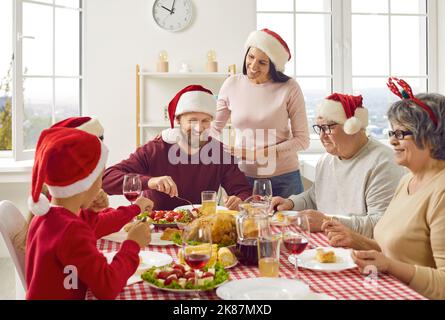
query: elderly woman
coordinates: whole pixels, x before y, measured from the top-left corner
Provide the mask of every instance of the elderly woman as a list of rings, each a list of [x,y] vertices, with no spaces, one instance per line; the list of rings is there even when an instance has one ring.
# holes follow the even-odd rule
[[[252,187],[255,178],[267,178],[271,180],[273,195],[287,197],[293,194],[298,194],[304,191],[300,173],[297,152],[306,149],[309,145],[309,136],[304,98],[299,85],[295,80],[283,74],[287,62],[291,57],[290,51],[285,41],[276,33],[267,29],[251,32],[245,44],[246,51],[243,67],[243,73],[229,77],[223,84],[218,96],[217,112],[212,131],[213,136],[218,137],[229,119],[231,118],[232,127],[236,129],[235,146],[228,149],[232,154],[242,159],[239,163],[239,167],[245,174]]]
[[[396,162],[410,171],[401,181],[387,210],[376,226],[374,232],[375,240],[368,239],[349,230],[336,222],[327,222],[323,226],[333,244],[344,246],[349,245],[361,250],[373,249],[368,251],[354,251],[352,257],[361,270],[370,265],[374,266],[381,272],[389,273],[406,283],[412,288],[427,297],[433,299],[445,299],[445,97],[439,94],[420,94],[413,97],[410,87],[402,80],[394,79],[404,89],[401,94],[390,79],[390,89],[404,99],[393,104],[388,112],[388,117],[393,130],[389,132],[390,141],[395,153]]]

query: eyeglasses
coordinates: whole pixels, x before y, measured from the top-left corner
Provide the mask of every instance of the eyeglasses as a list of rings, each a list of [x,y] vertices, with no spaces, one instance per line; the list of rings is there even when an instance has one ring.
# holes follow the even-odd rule
[[[393,131],[388,131],[388,134],[389,138],[395,136],[395,138],[399,140],[403,140],[405,137],[406,136],[413,135],[413,132],[409,131],[397,130]]]
[[[333,123],[335,124],[323,125],[313,125],[312,127],[316,134],[320,134],[322,130],[325,134],[330,135],[331,133],[331,128],[339,124],[337,123]]]

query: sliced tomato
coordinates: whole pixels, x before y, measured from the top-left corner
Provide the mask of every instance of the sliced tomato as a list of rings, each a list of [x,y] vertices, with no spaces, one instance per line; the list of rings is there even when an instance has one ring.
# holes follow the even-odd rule
[[[187,280],[192,279],[196,278],[195,277],[195,273],[192,271],[188,271],[190,272],[185,273],[183,277],[187,279]]]
[[[184,274],[185,272],[185,267],[179,264],[176,264],[171,268],[181,270]]]
[[[204,272],[200,278],[213,277],[215,276],[211,273],[209,272],[208,272]]]
[[[174,274],[178,277],[176,278],[180,278],[183,277],[184,273],[184,272],[178,269],[174,269],[172,272],[172,274]]]
[[[157,276],[158,279],[167,279],[171,274],[172,276],[172,272],[165,271],[161,271]]]

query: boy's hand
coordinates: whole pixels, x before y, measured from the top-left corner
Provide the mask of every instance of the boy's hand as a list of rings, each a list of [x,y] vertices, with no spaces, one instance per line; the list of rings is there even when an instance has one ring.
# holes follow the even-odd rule
[[[96,212],[100,212],[99,211],[109,207],[109,203],[108,196],[103,189],[101,189],[98,194],[89,207],[89,209],[90,209]]]
[[[128,230],[127,240],[132,240],[138,243],[141,248],[141,249],[148,245],[149,244],[151,240],[151,236],[150,225],[148,222],[138,222]]]
[[[137,199],[135,199],[137,200],[133,203],[139,206],[141,211],[140,212],[142,213],[147,212],[151,212],[154,206],[154,202],[149,199],[142,196]]]

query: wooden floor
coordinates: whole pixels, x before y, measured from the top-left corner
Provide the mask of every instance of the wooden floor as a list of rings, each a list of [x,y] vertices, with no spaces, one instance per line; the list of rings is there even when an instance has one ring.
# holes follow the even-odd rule
[[[0,300],[15,300],[15,279],[14,266],[12,260],[9,258],[0,258]]]

